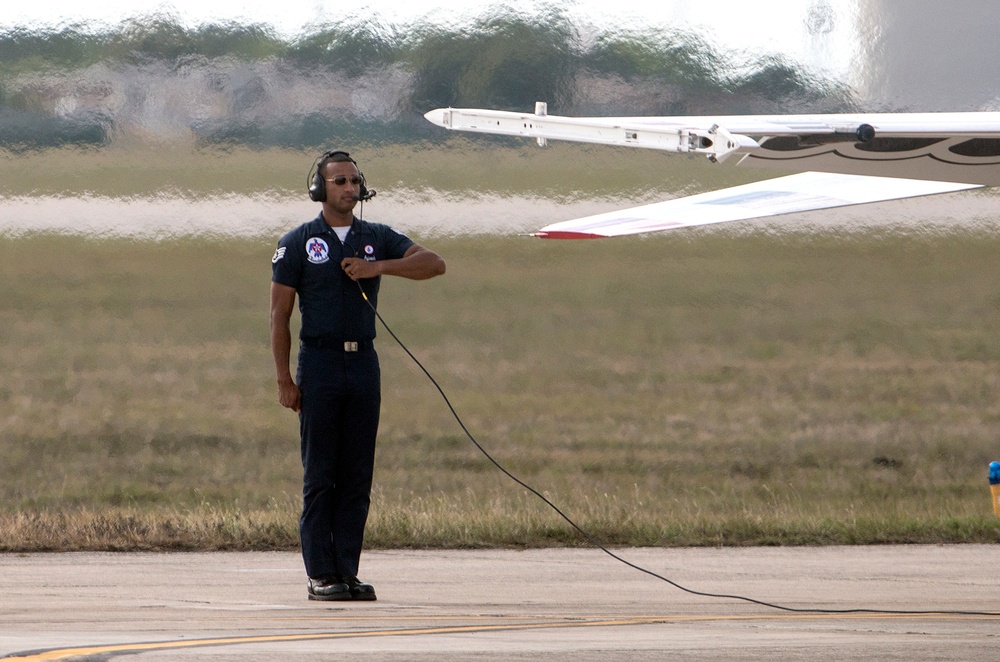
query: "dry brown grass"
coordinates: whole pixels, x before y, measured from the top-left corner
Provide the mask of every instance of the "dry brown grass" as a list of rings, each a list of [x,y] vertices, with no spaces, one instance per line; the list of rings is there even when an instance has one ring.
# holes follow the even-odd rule
[[[449,275],[425,284],[394,280],[383,289],[382,311],[391,326],[435,375],[478,440],[505,466],[543,492],[598,537],[616,544],[683,545],[1000,541],[1000,528],[990,508],[985,476],[1000,437],[1000,304],[994,266],[1000,239],[993,235],[895,236],[756,235],[698,232],[609,242],[544,242],[502,237],[428,240],[449,260]],[[195,239],[144,243],[45,236],[0,240],[0,279],[9,285],[0,294],[0,375],[0,545],[1,549],[256,549],[294,547],[300,473],[295,418],[276,404],[265,322],[271,241]],[[372,546],[572,545],[580,539],[554,514],[494,469],[463,435],[432,386],[380,329],[385,401],[369,542]]]

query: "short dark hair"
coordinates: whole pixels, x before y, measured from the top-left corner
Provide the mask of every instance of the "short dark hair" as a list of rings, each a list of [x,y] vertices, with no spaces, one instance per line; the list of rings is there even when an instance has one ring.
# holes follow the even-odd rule
[[[353,163],[357,168],[357,162],[352,158],[348,152],[341,150],[333,150],[335,151],[326,152],[321,158],[317,166],[317,172],[324,176],[324,169],[329,163],[344,162],[348,162]]]

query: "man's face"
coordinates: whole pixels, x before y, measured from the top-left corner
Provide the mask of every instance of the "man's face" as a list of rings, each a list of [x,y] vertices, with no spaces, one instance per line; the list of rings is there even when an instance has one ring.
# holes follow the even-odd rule
[[[360,193],[360,173],[356,165],[351,162],[330,162],[324,168],[324,176],[326,183],[327,204],[331,205],[334,210],[339,213],[350,213],[358,203],[355,199]]]

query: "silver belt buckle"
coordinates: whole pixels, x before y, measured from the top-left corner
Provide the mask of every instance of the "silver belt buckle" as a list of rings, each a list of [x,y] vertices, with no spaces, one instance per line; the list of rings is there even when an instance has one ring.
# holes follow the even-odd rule
[[[358,352],[358,343],[354,341],[344,341],[344,352]]]

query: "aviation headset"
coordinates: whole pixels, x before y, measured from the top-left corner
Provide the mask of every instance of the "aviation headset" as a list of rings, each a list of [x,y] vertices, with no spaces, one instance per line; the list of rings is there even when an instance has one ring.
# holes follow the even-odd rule
[[[340,150],[326,152],[318,157],[311,168],[308,177],[308,193],[311,200],[318,202],[326,201],[326,181],[321,171],[328,162],[349,162],[357,166],[357,162],[346,151]],[[361,201],[369,200],[376,196],[376,191],[367,189],[365,177],[359,170],[361,182],[357,199]]]

